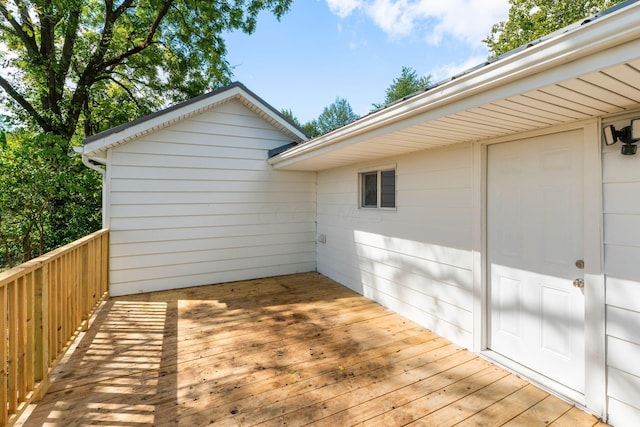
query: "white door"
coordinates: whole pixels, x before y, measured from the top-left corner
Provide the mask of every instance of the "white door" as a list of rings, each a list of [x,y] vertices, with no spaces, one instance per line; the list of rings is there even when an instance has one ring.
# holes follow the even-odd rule
[[[574,280],[583,278],[583,272],[576,263],[583,259],[583,133],[579,130],[488,146],[488,259],[490,267],[489,347],[494,351],[552,380],[579,392],[584,392],[585,361],[584,342],[584,291],[573,284]]]

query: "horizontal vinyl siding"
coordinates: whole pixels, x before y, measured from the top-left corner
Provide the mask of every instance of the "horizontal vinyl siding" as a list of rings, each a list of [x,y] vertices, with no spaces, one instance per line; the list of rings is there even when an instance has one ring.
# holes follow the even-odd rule
[[[431,150],[382,161],[325,171],[318,174],[318,234],[326,234],[326,243],[318,243],[318,271],[463,346],[471,347],[472,315],[472,262],[471,249],[472,169],[471,146],[465,145],[441,149]],[[358,209],[358,173],[387,167],[396,164],[397,184],[397,210]]]
[[[315,173],[275,171],[266,163],[268,150],[291,142],[288,138],[239,103],[229,102],[215,109],[125,144],[113,150],[110,157],[111,293],[115,295],[169,289],[315,270]]]
[[[607,362],[607,386],[609,422],[616,427],[637,426],[640,419],[640,331],[640,251],[640,166],[638,156],[624,156],[620,154],[620,143],[610,147],[604,147],[603,152],[604,241],[605,245]],[[617,129],[629,125],[629,119],[613,122]]]

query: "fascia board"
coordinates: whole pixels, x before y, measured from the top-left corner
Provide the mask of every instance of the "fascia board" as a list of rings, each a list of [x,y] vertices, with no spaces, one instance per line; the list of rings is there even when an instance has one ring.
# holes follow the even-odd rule
[[[300,131],[299,129],[292,125],[289,121],[284,119],[278,115],[271,114],[270,111],[273,107],[269,108],[261,99],[257,98],[251,94],[246,92],[241,89],[242,97],[251,104],[256,107],[273,120],[275,121],[289,132],[297,137],[301,141],[305,141],[309,139],[309,136]]]
[[[233,87],[228,90],[223,92],[186,105],[182,107],[165,112],[136,124],[135,122],[119,131],[108,134],[102,138],[97,139],[86,144],[83,151],[86,154],[91,154],[102,151],[127,141],[171,124],[193,115],[200,111],[220,102],[238,95],[240,91],[238,87]]]

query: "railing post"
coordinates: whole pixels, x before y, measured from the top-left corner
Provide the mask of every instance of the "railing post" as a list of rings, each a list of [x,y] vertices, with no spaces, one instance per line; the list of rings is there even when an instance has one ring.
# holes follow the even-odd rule
[[[38,399],[44,395],[49,386],[49,358],[50,360],[49,350],[49,264],[45,264],[39,269],[35,271],[34,287],[35,317],[35,325],[34,323],[35,335],[34,337],[35,345],[34,376],[36,381],[42,383],[38,390],[39,396],[35,399]]]

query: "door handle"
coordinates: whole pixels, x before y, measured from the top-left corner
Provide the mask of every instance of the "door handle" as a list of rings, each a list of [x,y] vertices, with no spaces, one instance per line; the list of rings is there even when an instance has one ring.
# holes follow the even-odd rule
[[[579,278],[578,278],[573,281],[573,286],[577,288],[584,288],[585,284],[583,279]]]

